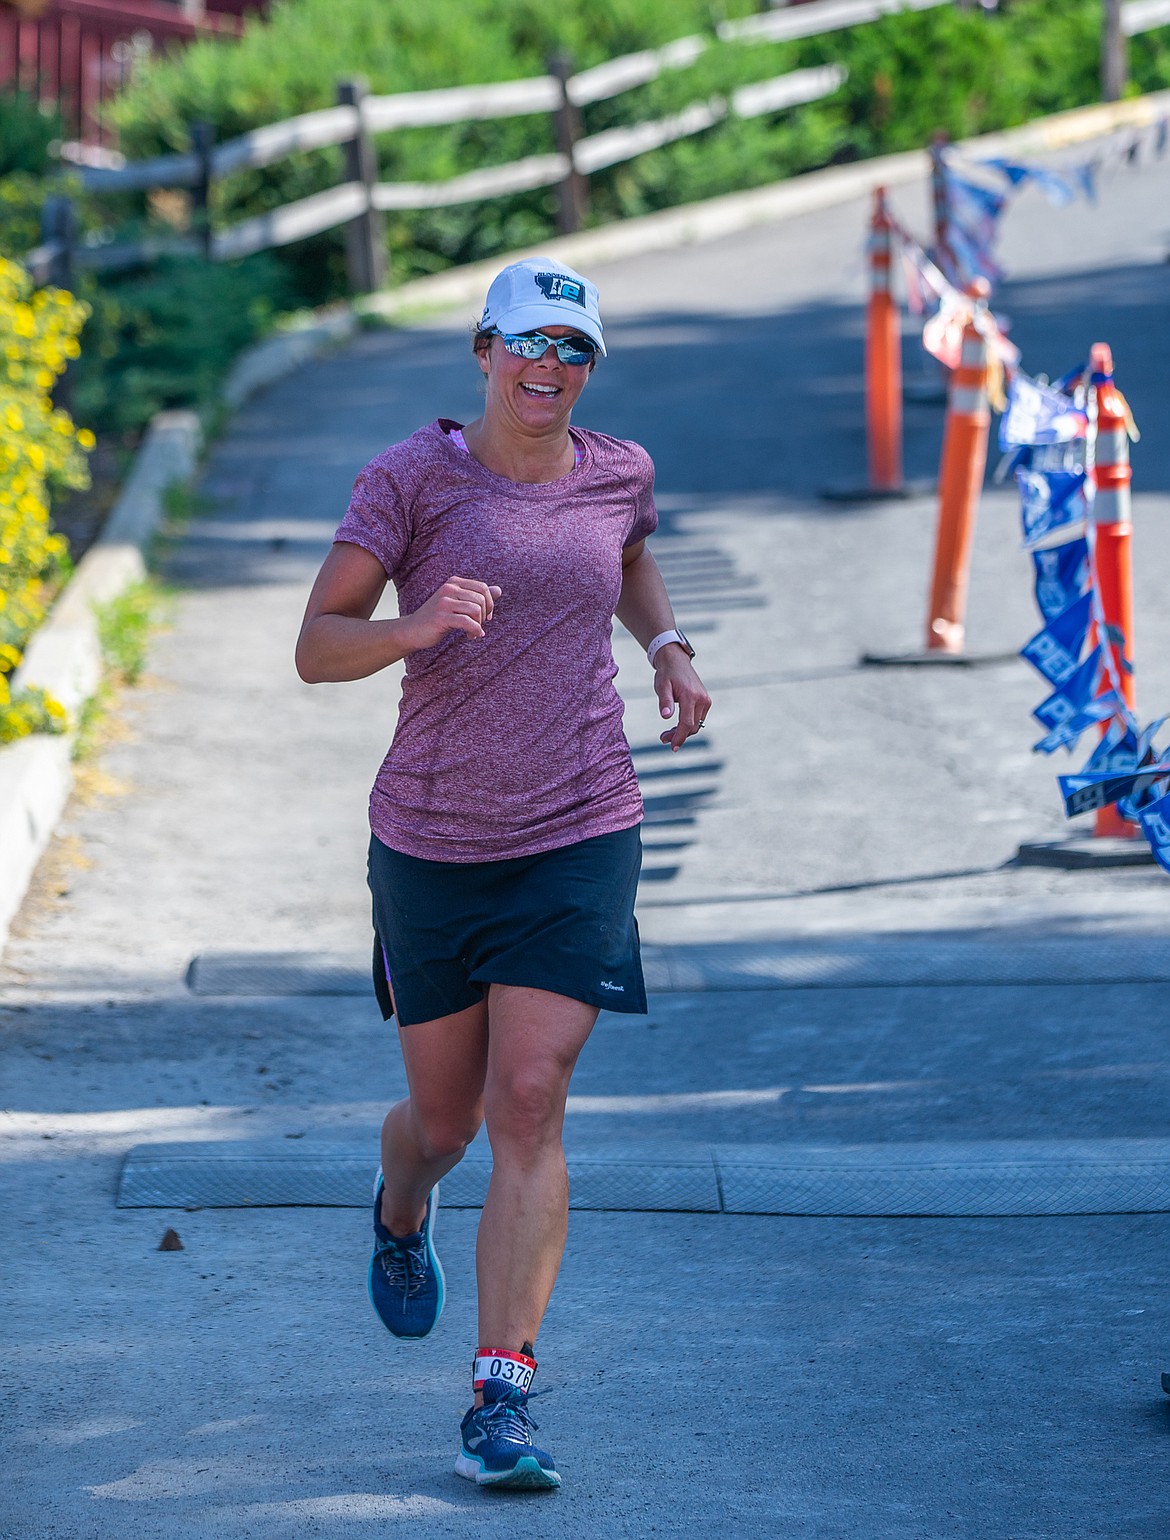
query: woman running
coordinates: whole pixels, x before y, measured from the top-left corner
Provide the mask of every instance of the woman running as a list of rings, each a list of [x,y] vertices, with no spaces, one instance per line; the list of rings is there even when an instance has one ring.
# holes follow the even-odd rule
[[[596,286],[557,261],[534,259],[511,264],[493,281],[472,347],[487,389],[483,415],[464,426],[442,417],[377,456],[358,476],[348,510],[311,594],[295,657],[306,682],[357,680],[406,659],[398,726],[371,793],[369,873],[376,936],[374,985],[385,1018],[396,1017],[410,1095],[386,1115],[375,1194],[369,1294],[380,1319],[396,1337],[421,1338],[432,1330],[444,1304],[444,1279],[434,1245],[439,1180],[457,1164],[485,1120],[494,1163],[477,1237],[478,1339],[456,1473],[485,1486],[551,1488],[561,1484],[552,1456],[535,1444],[528,1404],[538,1335],[567,1238],[568,1182],[561,1135],[570,1074],[600,1010],[646,1012],[634,910],[643,808],[623,728],[611,643],[614,613],[647,650],[663,718],[677,718],[661,737],[675,751],[703,726],[710,704],[646,540],[656,526],[652,461],[639,445],[570,426],[571,413],[605,347]],[[388,580],[397,588],[400,619],[370,619]]]

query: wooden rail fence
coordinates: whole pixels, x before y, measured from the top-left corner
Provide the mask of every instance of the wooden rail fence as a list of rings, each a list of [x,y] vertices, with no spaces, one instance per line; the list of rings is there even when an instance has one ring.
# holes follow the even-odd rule
[[[669,117],[583,136],[579,109],[616,96],[693,63],[717,41],[747,45],[815,36],[903,11],[921,11],[963,0],[814,0],[810,3],[720,24],[712,37],[690,36],[573,74],[568,60],[553,58],[545,77],[382,96],[371,96],[358,78],[338,83],[336,105],[262,127],[217,146],[206,124],[192,124],[190,151],[114,167],[78,166],[75,171],[87,192],[101,195],[170,187],[191,188],[193,234],[109,245],[79,243],[73,206],[62,196],[46,200],[41,245],[24,259],[37,281],[68,287],[74,267],[107,270],[143,265],[166,255],[200,254],[213,261],[229,261],[345,225],[350,287],[366,293],[386,281],[381,215],[387,211],[439,208],[546,187],[558,189],[558,227],[563,233],[578,229],[587,212],[590,175],[706,129],[730,115],[747,118],[822,99],[841,88],[847,72],[838,64],[798,70],[694,103]],[[397,130],[532,115],[552,116],[557,149],[434,182],[381,182],[373,136]],[[337,185],[220,230],[211,227],[207,200],[213,183],[243,169],[260,169],[293,154],[338,145],[344,148],[344,180]],[[1103,0],[1102,61],[1103,95],[1124,86],[1124,38],[1170,22],[1170,0]]]

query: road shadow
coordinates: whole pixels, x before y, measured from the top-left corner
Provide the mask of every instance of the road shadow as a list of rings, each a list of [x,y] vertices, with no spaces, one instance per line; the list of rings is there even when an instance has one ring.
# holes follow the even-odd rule
[[[682,330],[675,315],[648,314],[612,325],[612,349],[577,409],[578,423],[644,443],[656,460],[661,523],[656,549],[676,566],[675,581],[732,581],[727,554],[694,546],[670,549],[687,509],[742,496],[804,500],[809,518],[840,517],[840,510],[818,498],[827,484],[865,482],[863,310],[843,301],[800,306],[765,315],[692,314]],[[212,453],[201,490],[217,505],[168,559],[168,577],[191,587],[227,587],[293,581],[326,550],[358,470],[379,451],[440,414],[465,420],[478,413],[480,400],[463,336],[446,329],[419,327],[364,336],[356,347],[306,367],[245,407]],[[1135,488],[1141,493],[1170,491],[1170,436],[1155,431],[1163,411],[1166,363],[1150,339],[1170,322],[1170,266],[1149,264],[1101,268],[1078,274],[1006,282],[995,298],[1030,373],[1057,375],[1087,356],[1092,341],[1110,341],[1122,386],[1138,420],[1151,430],[1134,450]],[[906,478],[929,481],[937,470],[943,415],[939,404],[911,399],[904,404]],[[907,379],[929,379],[910,317],[904,319],[903,366]],[[846,503],[851,517],[865,511]]]

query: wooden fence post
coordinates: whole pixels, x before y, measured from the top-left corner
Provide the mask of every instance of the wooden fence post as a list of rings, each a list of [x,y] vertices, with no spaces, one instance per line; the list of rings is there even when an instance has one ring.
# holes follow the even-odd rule
[[[366,191],[366,210],[345,226],[348,276],[351,291],[355,293],[374,292],[384,286],[388,274],[382,215],[373,208],[371,194],[378,177],[377,160],[372,138],[365,124],[361,105],[368,92],[368,83],[360,76],[339,81],[337,88],[337,103],[356,107],[359,117],[357,136],[344,144],[346,181],[364,184]]]
[[[192,152],[198,163],[197,177],[192,189],[192,224],[205,260],[212,260],[213,240],[209,200],[212,172],[211,153],[214,140],[214,126],[204,120],[190,124],[189,137]]]
[[[953,283],[958,282],[955,259],[950,244],[950,214],[945,162],[945,152],[950,144],[949,137],[941,131],[936,131],[932,136],[930,148],[931,170],[930,179],[934,221],[934,243],[933,258],[948,280]]]
[[[570,165],[565,178],[558,186],[557,229],[562,234],[574,233],[581,228],[589,207],[589,187],[587,179],[573,164],[574,146],[582,136],[579,109],[568,97],[567,82],[574,72],[572,60],[565,54],[556,54],[548,60],[548,73],[560,82],[560,103],[554,114],[554,130],[557,151],[568,157]]]
[[[1122,0],[1102,0],[1102,21],[1100,74],[1102,97],[1104,101],[1118,101],[1124,93],[1128,75],[1128,54],[1126,38],[1122,26]]]

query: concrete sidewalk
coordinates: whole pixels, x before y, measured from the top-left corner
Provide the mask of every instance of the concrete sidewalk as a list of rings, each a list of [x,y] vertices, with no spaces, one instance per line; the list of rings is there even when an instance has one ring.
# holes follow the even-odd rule
[[[473,1210],[447,1209],[439,1230],[450,1304],[432,1340],[407,1347],[388,1340],[365,1303],[366,1218],[351,1209],[116,1209],[124,1153],[150,1141],[287,1141],[297,1152],[374,1136],[402,1069],[370,1002],[358,995],[194,995],[182,981],[193,956],[246,952],[353,956],[367,945],[364,798],[393,724],[394,678],[312,690],[295,679],[290,653],[305,594],[361,463],[429,417],[478,410],[461,313],[401,332],[368,334],[247,406],[209,458],[200,514],[172,561],[183,598],[104,769],[118,789],[74,811],[2,964],[4,1186],[7,1470],[0,1534],[23,1537],[375,1536],[397,1521],[427,1535],[550,1534],[810,1536],[833,1540],[1002,1540],[1164,1536],[1170,1517],[1162,1475],[1169,1424],[1157,1372],[1170,1365],[1165,1216],[830,1218],[694,1213],[575,1212],[566,1264],[541,1341],[540,1420],[567,1484],[544,1504],[473,1492],[450,1474],[474,1328]],[[820,485],[862,474],[860,206],[598,271],[613,350],[586,394],[581,422],[645,441],[659,465],[659,556],[717,702],[705,742],[675,758],[660,752],[645,662],[618,637],[628,728],[648,801],[642,935],[673,954],[754,940],[762,958],[835,947],[845,973],[818,986],[660,992],[646,1021],[603,1017],[573,1081],[569,1150],[716,1144],[892,1146],[913,1141],[1169,1139],[1166,983],[1117,963],[1166,934],[1167,878],[1152,869],[1065,873],[1006,866],[1019,840],[1063,833],[1052,764],[1029,756],[1039,683],[1023,665],[876,674],[856,667],[860,652],[918,642],[934,511],[929,501],[871,507],[820,504]],[[1170,169],[1160,164],[1119,170],[1094,209],[1022,199],[1005,222],[1003,306],[1031,371],[1058,374],[1104,338],[1146,436],[1135,451],[1139,699],[1146,718],[1170,708],[1170,548],[1159,532],[1170,501],[1161,337],[1170,288],[1164,221]],[[981,515],[969,618],[973,651],[1011,651],[1037,627],[1010,496],[992,491]],[[913,938],[979,940],[995,957],[1036,938],[1083,948],[1086,968],[997,983],[895,968],[846,988],[848,970]],[[909,472],[931,472],[942,423],[937,407],[908,408]],[[905,218],[925,228],[924,189],[898,196]],[[183,1252],[155,1250],[166,1225],[180,1231]]]

